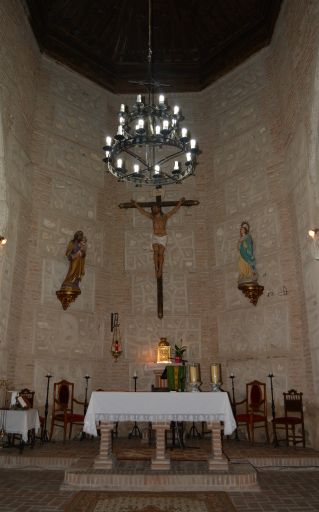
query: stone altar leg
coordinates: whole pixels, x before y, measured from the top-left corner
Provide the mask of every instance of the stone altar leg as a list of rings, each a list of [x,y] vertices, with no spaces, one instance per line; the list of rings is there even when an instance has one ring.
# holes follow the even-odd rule
[[[165,431],[169,429],[169,423],[154,423],[153,428],[156,432],[156,453],[155,457],[151,462],[151,470],[165,470],[170,469],[170,459],[166,457],[165,448]]]
[[[213,423],[208,423],[208,427],[212,430],[212,455],[208,459],[208,466],[209,470],[228,470],[228,461],[222,452],[221,435],[221,426],[220,422],[211,422]]]
[[[100,427],[101,436],[100,443],[100,448],[99,455],[95,459],[94,464],[94,468],[99,469],[111,469],[113,464],[112,447],[112,430],[114,427],[114,423],[106,422],[108,423],[101,422]]]

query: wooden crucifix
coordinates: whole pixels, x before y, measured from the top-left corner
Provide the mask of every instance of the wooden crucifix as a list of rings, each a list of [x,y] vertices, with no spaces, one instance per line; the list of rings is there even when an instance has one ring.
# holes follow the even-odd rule
[[[157,281],[157,311],[159,319],[163,317],[163,279],[162,281],[163,270],[164,254],[167,241],[166,224],[167,220],[182,206],[190,207],[199,204],[199,201],[182,198],[178,201],[162,201],[160,195],[156,196],[156,201],[150,202],[138,202],[133,201],[125,203],[121,203],[118,207],[126,209],[131,208],[137,208],[139,212],[152,220],[153,224],[153,230],[152,241],[155,270]],[[163,213],[161,209],[163,207],[169,207],[173,207],[169,212]],[[151,212],[146,211],[145,208],[151,208]]]

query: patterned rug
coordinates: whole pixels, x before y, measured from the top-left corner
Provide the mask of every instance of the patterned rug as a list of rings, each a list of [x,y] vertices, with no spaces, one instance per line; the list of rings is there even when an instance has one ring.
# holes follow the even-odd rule
[[[185,493],[146,493],[138,492],[134,493],[122,492],[124,493],[97,491],[79,491],[73,498],[69,504],[65,507],[65,512],[237,512],[226,492],[193,493],[191,494]]]
[[[149,460],[154,458],[155,452],[155,448],[151,448],[147,446],[140,446],[136,448],[123,447],[119,446],[114,446],[114,452],[118,460]],[[171,450],[168,447],[167,451],[172,461],[173,460],[207,460],[208,452],[211,450],[205,446],[198,448],[197,446],[191,447],[188,446],[183,449],[178,449],[178,448]]]

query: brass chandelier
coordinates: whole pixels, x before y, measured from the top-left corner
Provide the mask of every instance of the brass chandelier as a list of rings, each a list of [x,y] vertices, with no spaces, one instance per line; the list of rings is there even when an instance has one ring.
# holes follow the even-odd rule
[[[154,80],[152,76],[151,21],[151,0],[149,0],[148,27],[148,80],[141,82],[133,82],[146,87],[147,95],[138,94],[131,110],[125,104],[121,104],[118,116],[118,125],[117,132],[113,137],[107,136],[104,148],[106,169],[120,181],[130,182],[138,186],[147,185],[160,188],[164,185],[180,183],[186,178],[194,174],[199,151],[196,140],[191,138],[188,129],[181,123],[184,119],[179,106],[169,107],[163,94],[159,94],[155,101],[155,90],[167,86]]]

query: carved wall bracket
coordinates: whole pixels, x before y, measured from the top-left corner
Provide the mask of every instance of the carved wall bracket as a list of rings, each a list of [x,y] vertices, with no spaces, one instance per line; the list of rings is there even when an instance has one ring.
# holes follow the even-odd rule
[[[71,303],[75,301],[77,297],[81,294],[81,290],[78,288],[61,288],[60,290],[56,291],[56,294],[63,307],[63,310],[65,310],[69,307]]]
[[[238,284],[238,289],[242,291],[242,292],[249,300],[252,304],[256,306],[259,298],[263,293],[264,287],[260,285],[256,282],[250,282],[246,283],[242,283]]]

